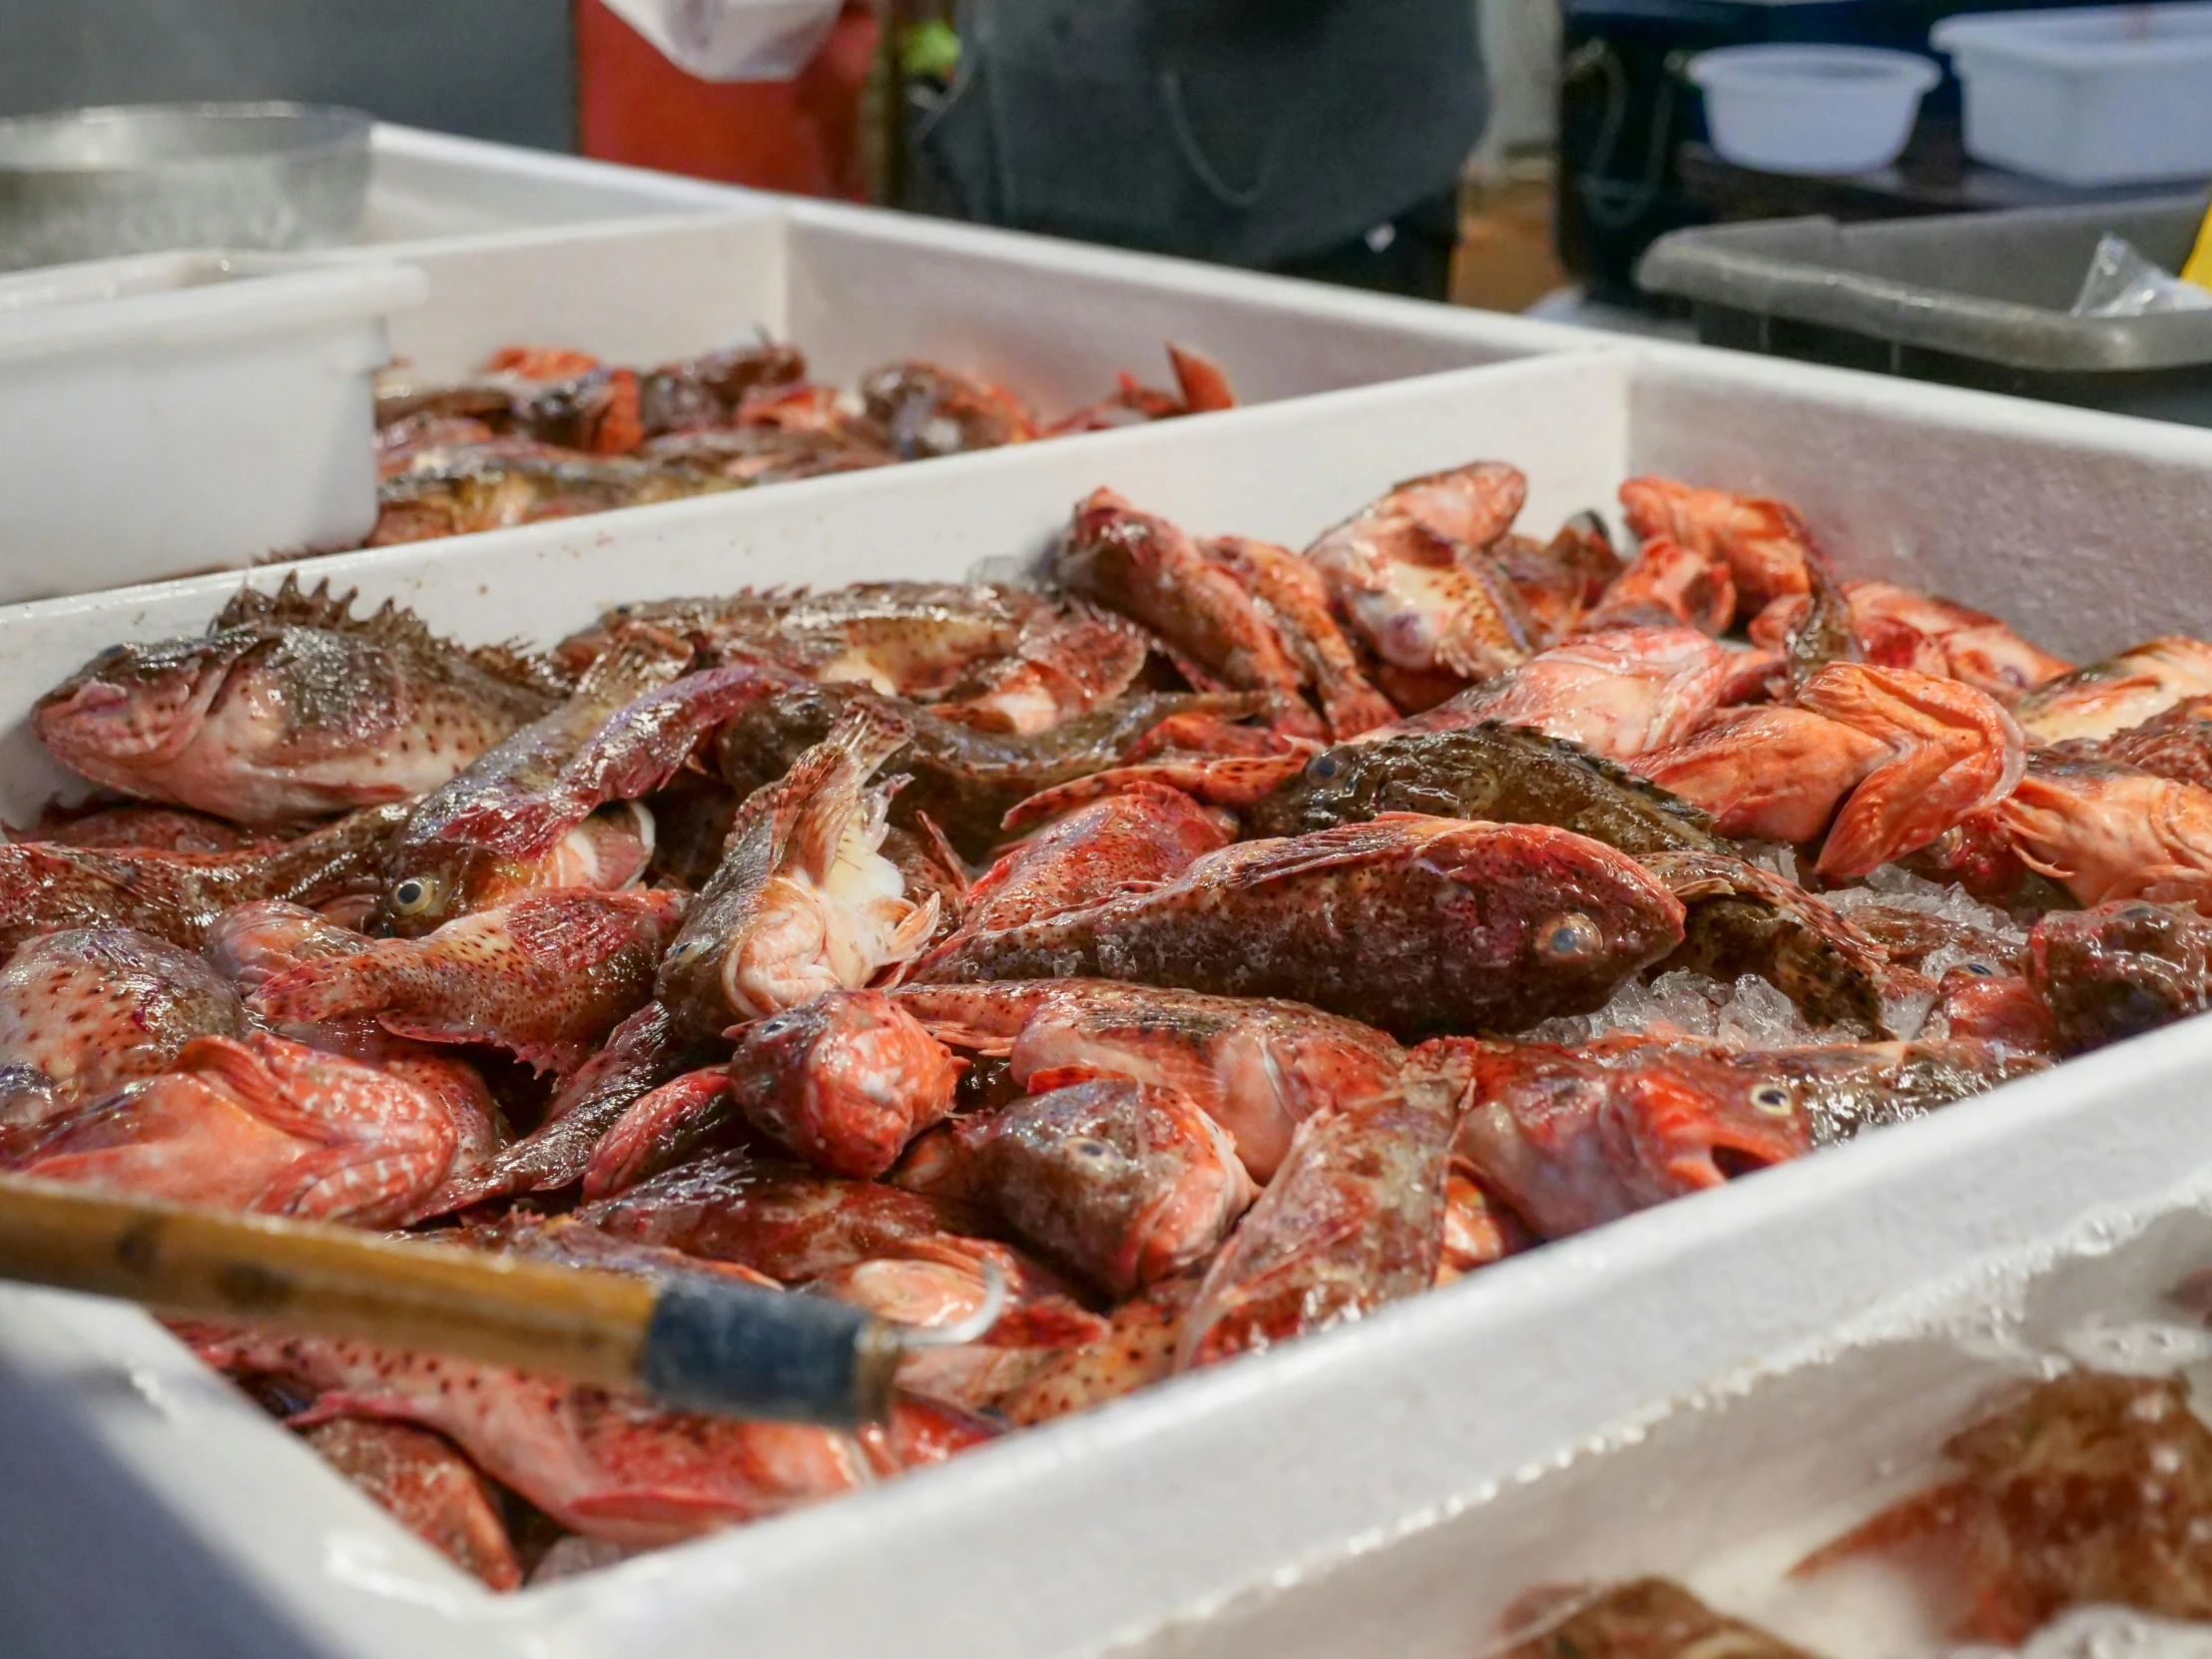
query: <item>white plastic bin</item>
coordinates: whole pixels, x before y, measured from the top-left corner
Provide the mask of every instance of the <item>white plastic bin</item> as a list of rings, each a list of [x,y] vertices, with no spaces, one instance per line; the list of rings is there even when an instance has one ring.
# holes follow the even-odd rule
[[[806,1654],[816,1659],[1062,1659],[1074,1655],[1463,1655],[1477,1651],[1482,1596],[1560,1564],[1546,1552],[1603,1513],[1604,1489],[1582,1486],[1579,1510],[1522,1502],[1531,1475],[1575,1461],[1600,1430],[1726,1379],[1984,1252],[2061,1230],[2094,1204],[2133,1204],[2212,1164],[2212,1118],[2202,1107],[2212,1019],[2199,1019],[1815,1157],[1510,1260],[1355,1326],[1188,1378],[843,1500],[498,1599],[395,1527],[300,1444],[132,1310],[48,1293],[0,1290],[0,1379],[54,1389],[51,1410],[0,1410],[0,1469],[75,1466],[33,1509],[0,1502],[0,1589],[11,1659],[133,1652],[131,1629],[178,1627],[161,1652],[556,1659]],[[1692,348],[1658,347],[1511,363],[1223,415],[319,562],[303,572],[414,607],[432,627],[465,639],[555,638],[612,600],[782,582],[959,576],[980,559],[1032,554],[1064,526],[1072,503],[1101,482],[1203,534],[1238,532],[1298,545],[1397,478],[1486,455],[1527,469],[1531,526],[1607,501],[1622,478],[1648,469],[1792,498],[1821,530],[1846,573],[1921,583],[2001,612],[2039,641],[2084,660],[2160,630],[2212,628],[2212,595],[2195,576],[2202,525],[2212,518],[2212,433]],[[238,582],[212,578],[0,612],[0,818],[23,823],[62,781],[24,726],[30,701],[105,645],[198,631]],[[182,1616],[291,1631],[294,1646],[186,1644]],[[201,1573],[201,1601],[184,1610],[169,1591],[179,1561]]]
[[[1960,16],[1941,21],[1932,32],[1932,45],[1950,56],[1964,88],[1964,148],[1978,160],[2078,187],[2205,179],[2212,174],[2212,3],[2177,3]]]
[[[364,536],[376,517],[371,373],[388,355],[384,316],[422,298],[427,284],[415,270],[382,263],[313,270],[284,258],[181,253],[58,267],[0,279],[0,604],[153,580],[289,552],[349,546]]]

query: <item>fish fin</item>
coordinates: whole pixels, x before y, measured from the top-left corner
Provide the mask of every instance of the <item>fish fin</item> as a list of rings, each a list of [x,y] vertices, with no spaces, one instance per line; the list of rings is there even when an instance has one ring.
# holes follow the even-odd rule
[[[350,611],[359,590],[353,588],[333,597],[326,577],[310,591],[302,590],[296,573],[287,574],[274,595],[245,585],[210,623],[210,635],[234,628],[261,625],[311,627],[335,631],[362,632],[367,620],[355,618]]]
[[[378,1013],[387,997],[393,976],[419,957],[417,941],[381,940],[349,955],[303,961],[275,975],[246,998],[250,1010],[274,1024],[314,1023],[346,1016]]]
[[[904,734],[862,706],[842,714],[826,738],[796,761],[778,788],[775,836],[779,862],[795,847],[807,868],[818,876],[827,873],[854,814],[864,810],[879,818],[894,783],[886,782],[886,792],[880,805],[862,800],[869,777],[905,744]]]
[[[341,1147],[351,1139],[333,1124],[296,1104],[266,1060],[244,1043],[228,1037],[210,1036],[193,1039],[180,1054],[175,1069],[195,1073],[222,1084],[257,1118],[282,1133],[326,1147]]]
[[[981,1056],[1002,1058],[1011,1054],[1019,1032],[1004,1034],[988,1032],[955,1020],[936,1020],[922,1018],[918,1021],[931,1038],[948,1047],[961,1049]]]
[[[1186,410],[1192,413],[1219,411],[1237,407],[1237,399],[1225,369],[1210,354],[1169,340],[1166,349]]]
[[[419,1421],[419,1413],[406,1396],[396,1391],[381,1392],[365,1389],[332,1389],[322,1393],[308,1406],[283,1417],[285,1426],[300,1430],[342,1417],[363,1417],[395,1421]]]
[[[922,949],[934,932],[941,912],[941,895],[932,892],[919,904],[914,906],[893,931],[886,943],[886,955],[890,962],[889,973],[876,981],[881,988],[895,987],[906,977],[916,953]]]
[[[457,1138],[447,1122],[444,1134],[426,1134],[419,1144],[396,1150],[380,1150],[364,1158],[358,1149],[335,1149],[303,1159],[285,1178],[288,1196],[276,1209],[281,1213],[311,1220],[352,1221],[363,1224],[396,1223],[397,1218],[437,1187],[450,1165]]]
[[[602,652],[578,679],[574,696],[616,710],[682,677],[692,664],[693,652],[689,644],[649,624],[628,622],[617,629]]]
[[[541,965],[563,974],[592,968],[638,939],[639,908],[620,902],[618,895],[566,891],[546,893],[516,901],[505,908],[502,919],[508,936],[534,967]]]

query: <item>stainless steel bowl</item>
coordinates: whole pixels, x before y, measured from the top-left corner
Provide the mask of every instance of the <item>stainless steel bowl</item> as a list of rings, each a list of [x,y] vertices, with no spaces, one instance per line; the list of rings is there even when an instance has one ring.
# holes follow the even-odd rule
[[[345,108],[270,103],[136,106],[88,109],[0,120],[0,270],[180,248],[294,249],[345,241],[355,234],[363,212],[369,179],[371,117]]]

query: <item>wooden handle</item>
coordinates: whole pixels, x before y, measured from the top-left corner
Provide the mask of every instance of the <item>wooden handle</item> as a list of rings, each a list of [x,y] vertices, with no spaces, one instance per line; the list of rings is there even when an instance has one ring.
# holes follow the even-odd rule
[[[401,1243],[342,1228],[238,1214],[0,1174],[0,1277],[133,1301],[163,1314],[259,1325],[456,1356],[587,1382],[646,1387],[669,1403],[700,1409],[847,1427],[884,1419],[891,1407],[902,1335],[856,1306],[693,1273],[651,1280],[418,1242]]]
[[[0,1277],[129,1300],[165,1314],[260,1325],[439,1352],[585,1382],[634,1384],[658,1298],[651,1281],[424,1243],[399,1243],[341,1228],[228,1213],[131,1195],[103,1193],[12,1175],[0,1175]]]

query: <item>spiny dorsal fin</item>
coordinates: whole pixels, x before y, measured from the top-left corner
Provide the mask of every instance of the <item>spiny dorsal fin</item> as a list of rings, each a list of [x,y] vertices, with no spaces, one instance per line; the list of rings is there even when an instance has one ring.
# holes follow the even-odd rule
[[[463,647],[432,632],[418,616],[387,598],[372,614],[354,615],[355,588],[333,596],[326,578],[309,591],[302,588],[296,573],[289,573],[274,594],[248,587],[241,589],[211,624],[211,634],[242,627],[279,628],[298,627],[350,634],[395,650],[463,657],[495,679],[554,698],[567,695],[572,682],[552,664],[514,642],[471,648]]]
[[[302,626],[356,632],[363,625],[349,613],[358,590],[351,589],[332,597],[327,578],[318,583],[312,591],[302,590],[296,573],[287,574],[275,594],[244,586],[210,624],[211,634],[243,626]]]

